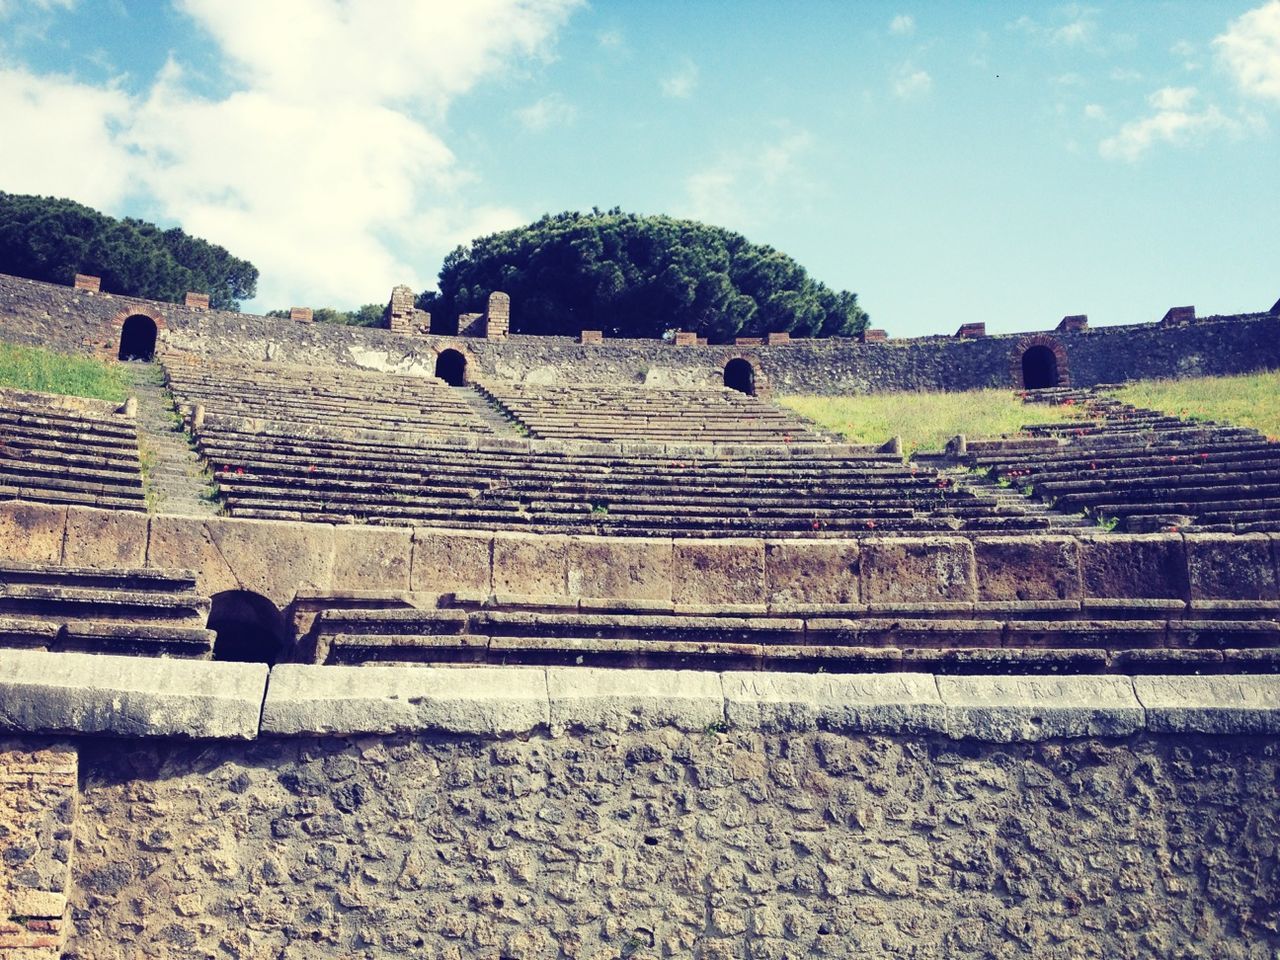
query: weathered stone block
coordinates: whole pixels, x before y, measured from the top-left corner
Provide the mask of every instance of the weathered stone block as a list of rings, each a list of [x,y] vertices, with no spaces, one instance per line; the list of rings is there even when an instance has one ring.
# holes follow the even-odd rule
[[[1191,600],[1210,599],[1280,599],[1272,542],[1266,535],[1240,535],[1192,534],[1185,537],[1190,595]]]
[[[58,564],[61,560],[66,526],[67,508],[57,506],[16,501],[0,502],[0,557],[13,561]]]
[[[262,714],[262,732],[287,735],[382,733],[441,731],[458,734],[505,735],[525,733],[549,722],[549,704],[545,671],[539,668],[509,667],[456,669],[423,667],[327,666],[284,664],[274,667]]]
[[[149,515],[135,512],[99,510],[94,508],[70,507],[67,511],[67,524],[62,561],[65,565],[91,568],[140,567],[145,564],[149,525]]]
[[[1139,676],[1133,678],[1136,695],[1146,710],[1148,729],[1155,732],[1243,735],[1280,733],[1280,676]]]
[[[964,538],[930,537],[926,538],[888,538],[863,541],[861,545],[861,587],[863,603],[956,601],[971,602],[975,599],[974,545]]]
[[[615,670],[580,667],[564,667],[547,669],[547,683],[550,701],[550,722],[554,730],[575,727],[621,731],[669,726],[688,731],[701,731],[724,720],[724,702],[720,675],[714,672],[667,670]]]
[[[494,535],[493,552],[492,589],[494,593],[556,596],[565,595],[567,588],[567,572],[568,538],[554,535],[513,534],[499,533]]]
[[[984,601],[1077,599],[1080,595],[1079,555],[1076,538],[1064,537],[1015,536],[980,538],[974,544],[977,577],[978,599]]]
[[[813,541],[786,540],[765,542],[765,568],[768,603],[858,603],[860,598],[860,560],[859,547],[857,541],[825,540]]]
[[[266,664],[228,663],[193,660],[11,650],[0,650],[0,730],[44,734],[104,734],[129,737],[227,738],[252,739],[257,735],[259,713],[267,680]]]
[[[200,591],[210,596],[233,588],[257,593],[281,608],[287,606],[298,592],[330,589],[334,564],[333,528],[327,525],[225,518],[194,518],[157,515],[151,519],[147,566],[195,570]]]
[[[487,594],[492,590],[491,569],[493,534],[422,528],[414,529],[411,588],[416,591],[439,593],[462,591]]]
[[[672,595],[672,573],[673,551],[671,541],[658,539],[595,537],[572,537],[567,544],[567,584],[569,596],[634,600],[670,600]]]
[[[340,526],[334,528],[334,565],[332,577],[332,590],[370,589],[409,590],[413,547],[411,530],[395,528]]]
[[[1085,596],[1108,598],[1163,598],[1188,599],[1187,558],[1182,536],[1153,534],[1082,538],[1080,542],[1082,581]]]
[[[764,543],[758,540],[721,539],[712,541],[676,540],[673,545],[672,599],[676,604],[761,603],[765,600]]]
[[[944,728],[944,711],[933,676],[925,674],[812,675],[784,673],[732,672],[723,674],[726,716],[730,727],[767,732],[789,732],[819,729],[849,732],[900,733],[941,732]]]
[[[1003,743],[1066,737],[1099,736],[1127,736],[1143,728],[1145,716],[1129,678],[1105,676],[1052,677],[1048,676],[939,676],[936,683],[947,712],[947,735]]]

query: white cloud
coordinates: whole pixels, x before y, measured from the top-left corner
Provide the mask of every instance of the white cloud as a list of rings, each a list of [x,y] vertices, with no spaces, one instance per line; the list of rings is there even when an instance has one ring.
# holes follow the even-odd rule
[[[31,8],[37,11],[48,12],[57,9],[69,10],[75,5],[76,0],[0,0],[0,18],[5,18],[13,15],[23,8]]]
[[[911,35],[915,31],[915,26],[914,16],[907,14],[898,14],[890,21],[889,28],[891,34],[903,36]]]
[[[1104,158],[1134,162],[1154,146],[1161,143],[1181,145],[1202,141],[1216,135],[1238,138],[1257,126],[1257,122],[1251,118],[1236,119],[1225,114],[1213,103],[1199,109],[1194,105],[1199,92],[1193,87],[1165,87],[1148,96],[1151,115],[1123,124],[1116,134],[1102,141],[1098,150]]]
[[[1249,96],[1280,103],[1280,0],[1271,0],[1261,6],[1247,12],[1231,23],[1226,32],[1212,41],[1218,54],[1242,92]]]
[[[1025,14],[1008,24],[1008,28],[1053,45],[1078,46],[1092,43],[1097,35],[1096,9],[1076,3],[1069,3],[1055,9],[1048,17],[1048,22],[1043,23]]]
[[[797,195],[806,191],[808,182],[802,170],[803,160],[813,147],[813,138],[806,130],[790,131],[783,130],[762,144],[751,144],[723,154],[713,163],[689,176],[685,183],[687,198],[684,211],[696,220],[747,230],[782,207],[793,208]]]
[[[911,63],[904,63],[897,68],[892,79],[892,88],[895,96],[901,99],[913,99],[927,95],[932,90],[932,78],[926,70],[915,68]]]
[[[133,189],[147,197],[156,213],[251,260],[260,268],[259,300],[269,306],[297,303],[351,306],[404,281],[425,287],[437,259],[479,227],[510,226],[522,219],[512,210],[467,205],[463,191],[471,176],[441,137],[441,116],[451,101],[487,77],[499,76],[527,58],[541,56],[578,0],[474,0],[462,5],[389,0],[377,5],[325,0],[178,0],[179,5],[212,40],[234,92],[217,96],[202,95],[177,61],[168,63],[145,93],[133,100],[117,90],[22,72],[0,73],[0,113],[19,148],[0,150],[0,178],[7,188],[68,195],[111,210]]]
[[[0,117],[4,117],[5,143],[0,152],[0,184],[9,192],[69,196],[95,207],[111,207],[123,202],[130,183],[132,159],[127,149],[113,138],[110,127],[128,119],[132,108],[127,96],[116,89],[87,87],[66,76],[38,76],[21,69],[0,69]]]
[[[1083,107],[1083,113],[1086,118],[1092,120],[1104,120],[1107,116],[1107,111],[1102,105],[1091,103]]]
[[[575,107],[558,94],[550,94],[521,109],[516,111],[516,116],[524,127],[531,132],[542,132],[554,127],[567,125],[575,120],[577,112]]]
[[[624,46],[625,42],[624,35],[620,30],[614,29],[600,32],[597,36],[597,42],[600,47],[604,49],[618,49]]]
[[[699,77],[699,71],[697,65],[690,60],[686,58],[673,72],[661,79],[660,83],[663,94],[668,97],[678,99],[686,99],[690,97],[697,85]]]

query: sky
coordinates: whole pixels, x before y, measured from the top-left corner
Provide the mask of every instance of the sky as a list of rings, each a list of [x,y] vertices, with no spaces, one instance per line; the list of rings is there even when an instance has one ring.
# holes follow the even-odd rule
[[[1158,320],[1169,306],[1194,304],[1201,315],[1267,310],[1280,294],[1280,0],[1155,0],[1099,4],[729,0],[358,0],[0,0],[0,191],[69,197],[116,216],[138,216],[206,238],[255,263],[262,274],[251,309],[383,303],[396,283],[431,289],[444,256],[460,243],[552,212],[612,208],[694,218],[726,227],[790,254],[827,286],[855,291],[874,324],[896,337],[953,332],[962,323],[986,321],[989,333],[1052,328],[1063,315],[1087,313],[1093,326]]]

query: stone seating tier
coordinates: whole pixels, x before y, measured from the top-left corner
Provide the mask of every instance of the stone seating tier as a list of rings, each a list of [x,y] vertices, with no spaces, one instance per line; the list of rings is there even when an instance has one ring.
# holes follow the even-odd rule
[[[1180,529],[1246,533],[1280,531],[1280,446],[1253,430],[1208,422],[1192,421],[1130,406],[1091,390],[1063,390],[1030,392],[1028,402],[1070,402],[1080,405],[1088,415],[1085,420],[1036,425],[1025,429],[1042,440],[1057,439],[1059,447],[985,449],[975,444],[967,451],[968,463],[1020,484],[1031,483],[1035,493],[1062,511],[1086,511],[1098,516],[1121,518],[1130,529],[1147,529],[1165,522]]]
[[[1280,601],[1188,604],[1179,600],[1013,601],[967,603],[775,604],[766,607],[696,606],[653,601],[598,601],[507,596],[409,597],[403,594],[364,598],[314,615],[299,651],[299,659],[328,664],[411,663],[511,664],[827,672],[927,671],[938,673],[1214,673],[1275,672],[1280,666]]]
[[[112,404],[0,388],[0,499],[18,499],[55,503],[69,503],[129,510],[145,509],[136,426],[132,419],[116,413]]]
[[[193,572],[126,568],[110,570],[7,562],[0,562],[0,646],[59,651],[209,658],[215,634],[206,628],[211,601],[198,593]]]
[[[755,447],[751,455],[660,458],[586,452],[534,451],[535,441],[496,450],[301,438],[289,435],[243,433],[206,424],[198,445],[212,466],[228,511],[234,516],[317,521],[655,535],[740,535],[746,533],[813,535],[970,530],[1042,530],[1048,521],[1003,508],[994,499],[952,487],[935,472],[905,465],[893,455],[850,449],[845,456],[807,456],[785,448]]]
[[[442,381],[427,377],[303,368],[272,364],[229,364],[180,356],[165,359],[167,380],[176,400],[188,413],[197,402],[203,406],[207,415],[319,426],[339,434],[347,430],[376,429],[438,435],[491,433],[490,426],[477,416],[462,397]]]
[[[658,440],[708,439],[720,442],[761,442],[816,441],[826,439],[810,423],[754,397],[728,389],[676,390],[649,387],[593,384],[588,387],[540,386],[486,381],[479,389],[536,437],[599,440],[639,439]]]

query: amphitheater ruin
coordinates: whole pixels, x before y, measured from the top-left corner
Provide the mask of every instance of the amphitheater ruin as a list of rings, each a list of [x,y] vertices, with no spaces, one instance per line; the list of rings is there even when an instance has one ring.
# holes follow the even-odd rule
[[[1180,306],[1149,322],[1095,329],[1079,314],[1038,333],[997,337],[970,323],[949,337],[705,342],[684,332],[662,341],[520,336],[509,325],[520,306],[501,293],[446,332],[396,287],[380,330],[316,324],[305,307],[277,320],[212,310],[198,292],[173,305],[108,294],[92,276],[65,287],[0,276],[0,340],[129,363],[133,394],[125,405],[0,388],[0,958],[300,958],[1277,957],[1280,931],[1280,444],[1244,427],[1184,419],[1120,403],[1106,385],[1134,379],[1280,368],[1280,309],[1206,318]],[[905,458],[896,437],[866,446],[843,442],[771,401],[773,394],[1007,387],[1030,404],[1073,405],[1085,415],[1003,438],[956,437],[947,448]],[[1081,512],[1115,518],[1104,531]]]

